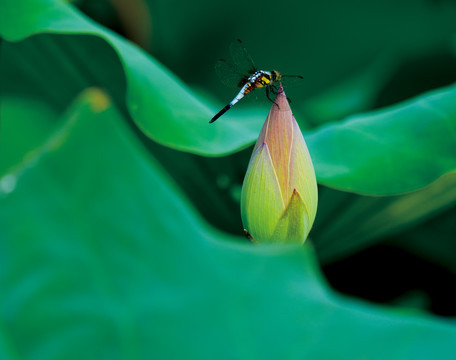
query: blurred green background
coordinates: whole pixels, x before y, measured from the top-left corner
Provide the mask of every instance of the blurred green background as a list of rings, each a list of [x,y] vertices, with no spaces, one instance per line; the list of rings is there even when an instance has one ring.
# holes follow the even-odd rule
[[[451,290],[456,280],[456,86],[456,2],[450,0],[394,1],[248,2],[121,1],[4,0],[0,5],[0,322],[0,359],[143,359],[158,358],[409,359],[456,358],[455,296]],[[235,96],[237,91],[223,86],[213,70],[216,59],[227,57],[230,42],[242,39],[259,68],[304,76],[303,84],[285,89],[309,147],[320,186],[317,219],[305,246],[253,246],[242,237],[239,203],[241,188],[252,147],[270,107],[262,92],[243,100],[213,125],[207,124],[211,117]]]

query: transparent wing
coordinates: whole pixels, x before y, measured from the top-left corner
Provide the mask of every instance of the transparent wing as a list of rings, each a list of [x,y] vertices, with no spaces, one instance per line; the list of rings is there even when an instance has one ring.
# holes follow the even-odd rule
[[[247,81],[248,77],[256,71],[256,69],[252,59],[244,47],[241,40],[237,40],[230,44],[230,50],[231,60],[220,59],[215,65],[215,71],[223,84],[229,87],[241,87]]]
[[[245,75],[238,71],[238,70],[234,64],[223,59],[220,59],[215,65],[215,70],[217,75],[220,79],[223,84],[229,87],[238,87],[238,83]]]
[[[249,74],[253,74],[257,69],[251,57],[248,53],[243,44],[242,40],[237,39],[237,40],[230,44],[230,54],[233,62],[237,70],[244,75]]]

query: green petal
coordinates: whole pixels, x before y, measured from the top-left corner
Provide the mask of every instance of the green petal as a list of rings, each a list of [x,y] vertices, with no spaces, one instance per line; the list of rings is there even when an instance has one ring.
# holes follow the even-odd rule
[[[244,226],[257,242],[270,242],[271,236],[285,207],[283,201],[280,188],[267,145],[263,144],[252,156],[244,181],[241,196],[241,215]]]
[[[295,189],[297,189],[306,207],[311,225],[313,224],[316,215],[318,200],[318,191],[315,173],[312,161],[300,128],[293,117],[293,141],[290,159],[288,193],[291,193]]]
[[[309,217],[309,213],[303,200],[299,192],[295,188],[288,204],[279,221],[272,237],[274,242],[300,243],[302,244],[306,239],[311,227],[311,223]]]

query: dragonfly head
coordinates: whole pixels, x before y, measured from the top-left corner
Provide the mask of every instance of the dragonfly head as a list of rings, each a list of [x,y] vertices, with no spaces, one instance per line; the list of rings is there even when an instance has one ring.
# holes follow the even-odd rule
[[[272,78],[272,82],[280,82],[282,77],[282,74],[279,72],[274,70],[272,71],[271,72]]]

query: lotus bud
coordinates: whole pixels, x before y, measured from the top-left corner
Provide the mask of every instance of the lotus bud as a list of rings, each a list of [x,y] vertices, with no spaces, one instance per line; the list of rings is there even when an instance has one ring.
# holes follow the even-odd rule
[[[316,215],[318,196],[316,178],[312,162],[305,142],[299,127],[293,115],[282,87],[281,86],[262,129],[252,154],[242,188],[241,201],[241,213],[243,224],[247,234],[257,243],[304,243],[311,229]]]

